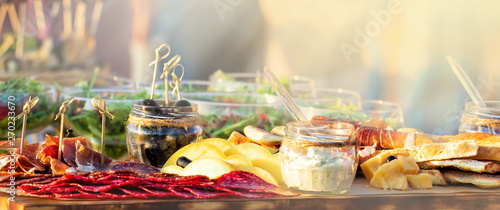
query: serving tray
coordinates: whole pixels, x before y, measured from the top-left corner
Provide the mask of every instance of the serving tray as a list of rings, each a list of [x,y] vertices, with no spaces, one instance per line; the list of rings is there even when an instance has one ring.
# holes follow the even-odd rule
[[[348,193],[341,195],[311,194],[303,194],[297,197],[277,197],[262,199],[242,199],[238,198],[230,199],[141,199],[119,200],[72,200],[50,199],[27,196],[19,194],[14,198],[15,202],[9,201],[10,194],[0,193],[0,209],[100,209],[131,209],[135,210],[154,209],[235,209],[406,209],[500,209],[500,188],[494,189],[480,189],[471,185],[434,186],[431,190],[409,190],[405,191],[393,190],[383,190],[372,188],[363,176],[356,178]]]

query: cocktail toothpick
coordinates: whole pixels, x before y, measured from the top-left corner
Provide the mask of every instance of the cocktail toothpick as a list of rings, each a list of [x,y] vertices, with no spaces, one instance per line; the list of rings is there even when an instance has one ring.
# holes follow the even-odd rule
[[[172,93],[177,95],[178,100],[181,100],[180,90],[179,87],[181,82],[184,75],[184,68],[182,64],[177,64],[174,68],[174,70],[171,75],[172,75],[173,80],[174,81],[170,83],[170,85],[172,88]],[[180,66],[182,69],[182,74],[180,78],[175,74],[175,70],[177,66]]]
[[[91,25],[90,23],[89,33],[92,38],[95,38],[96,33],[99,21],[101,16],[103,5],[103,4],[102,0],[96,0],[93,11],[91,19]]]
[[[81,42],[85,35],[86,15],[86,4],[84,1],[80,0],[77,3],[75,14],[74,26],[75,38],[76,36],[78,42]]]
[[[38,96],[32,99],[31,100],[31,96],[29,96],[28,100],[24,105],[22,113],[15,117],[15,121],[16,121],[22,117],[23,117],[23,122],[21,138],[20,154],[23,154],[23,150],[25,134],[27,120],[27,116],[31,110],[37,103],[39,100]]]
[[[35,12],[35,15],[37,27],[39,32],[46,33],[46,25],[44,13],[43,9],[43,5],[41,0],[34,0],[33,4]]]
[[[164,65],[163,73],[161,74],[160,79],[163,79],[164,77],[165,83],[164,81],[165,87],[165,106],[168,106],[169,97],[168,92],[168,75],[172,69],[176,67],[176,65],[180,62],[181,58],[179,55],[176,55],[166,63]]]
[[[63,39],[67,39],[71,35],[72,29],[72,18],[71,9],[72,1],[70,0],[63,0],[63,33],[62,35]]]
[[[154,71],[152,84],[151,91],[150,100],[153,100],[154,96],[155,85],[156,79],[157,70],[159,61],[163,60],[164,59],[169,55],[171,50],[170,46],[166,44],[162,44],[157,48],[155,50],[155,60],[150,63],[149,66],[155,65],[154,66]],[[160,51],[162,48],[166,48],[168,51],[166,54],[160,57]],[[166,103],[168,106],[168,101]]]
[[[102,116],[102,124],[101,143],[101,165],[104,165],[104,161],[105,143],[105,127],[106,117],[108,117],[111,119],[115,118],[114,117],[107,109],[107,107],[106,103],[99,98],[98,97],[94,97],[93,99],[92,97],[92,105],[99,111]]]
[[[23,55],[24,41],[24,37],[26,18],[26,1],[21,1],[19,4],[19,19],[17,35],[16,45],[15,56],[20,59]]]
[[[64,101],[60,107],[59,111],[55,118],[56,121],[60,116],[61,118],[60,126],[59,139],[58,156],[58,160],[61,161],[61,156],[63,140],[64,121],[64,116],[68,106],[73,102],[75,98],[73,97],[69,99],[65,101]]]

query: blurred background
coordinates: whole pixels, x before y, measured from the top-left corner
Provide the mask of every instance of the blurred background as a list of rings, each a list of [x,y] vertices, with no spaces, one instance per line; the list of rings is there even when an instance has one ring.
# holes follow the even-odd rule
[[[69,0],[27,0],[24,34],[47,44],[56,55],[46,63],[32,65],[37,66],[63,66],[59,68],[50,68],[51,72],[72,69],[86,69],[96,65],[104,66],[112,74],[131,79],[138,83],[151,82],[153,71],[148,65],[154,58],[154,49],[165,42],[172,47],[172,55],[179,54],[186,71],[185,79],[196,79],[205,80],[218,69],[228,72],[255,72],[267,66],[279,75],[301,75],[316,79],[318,87],[342,88],[360,92],[363,98],[384,100],[402,104],[406,127],[413,127],[432,134],[456,134],[465,102],[470,100],[444,57],[451,54],[461,63],[485,100],[500,100],[500,12],[500,1],[444,0],[440,1],[380,0],[365,1],[359,0],[341,0],[321,1],[299,0],[250,1],[236,0]],[[8,35],[19,36],[7,5],[11,2],[19,12],[20,1],[1,0],[0,16],[2,44],[0,50],[10,42]],[[16,58],[12,54],[2,53],[3,76],[29,74],[33,73],[9,69],[6,60]],[[65,21],[65,10],[71,15],[70,27]],[[70,38],[67,30],[76,31]],[[13,54],[15,44],[9,44]],[[26,46],[30,39],[25,39]]]

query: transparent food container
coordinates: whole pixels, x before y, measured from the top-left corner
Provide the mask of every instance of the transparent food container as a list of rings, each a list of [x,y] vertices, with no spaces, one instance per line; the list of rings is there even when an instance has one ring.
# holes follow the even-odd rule
[[[0,93],[0,140],[7,140],[8,137],[15,138],[21,138],[21,134],[23,121],[23,117],[14,122],[14,117],[20,114],[23,110],[24,105],[28,101],[30,96],[34,98],[38,96],[40,101],[31,109],[27,119],[26,130],[26,135],[36,133],[42,130],[51,124],[58,109],[56,88],[51,85],[44,85],[42,91],[34,92],[17,92],[13,93],[5,92]]]
[[[265,129],[269,131],[276,126],[285,124],[289,119],[288,115],[285,115],[284,108],[279,98],[273,95],[265,94],[239,93],[229,92],[195,92],[191,93],[186,93],[181,96],[193,103],[198,104],[200,117],[203,127],[211,133],[213,137],[224,138],[228,138],[233,131],[243,132],[243,128],[248,125],[253,125]]]
[[[196,104],[191,103],[191,106],[173,106],[174,102],[170,102],[168,107],[164,107],[164,101],[157,101],[160,106],[147,106],[141,105],[141,102],[134,103],[129,116],[126,132],[126,138],[129,155],[132,155],[139,159],[142,163],[161,168],[170,157],[179,149],[191,143],[196,142],[202,139],[203,128],[200,125],[198,114],[198,108]]]
[[[360,105],[339,103],[338,101],[327,99],[319,99],[315,100],[297,100],[299,107],[309,120],[316,115],[322,115],[333,119],[337,119],[343,121],[352,121],[359,122],[377,118],[384,119],[391,128],[396,129],[404,127],[404,121],[402,107],[400,104],[379,100],[360,100]]]
[[[466,133],[477,132],[495,134],[500,134],[500,101],[485,101],[486,107],[477,106],[472,102],[467,102],[461,119],[461,123],[459,127],[459,133]]]
[[[353,126],[346,123],[316,120],[311,122],[314,128],[307,128],[303,127],[297,122],[291,122],[286,125],[285,131],[286,135],[280,148],[280,163],[284,181],[287,186],[293,190],[317,193],[336,194],[342,194],[348,191],[355,177],[358,164],[357,147],[356,141],[352,134],[353,132]]]

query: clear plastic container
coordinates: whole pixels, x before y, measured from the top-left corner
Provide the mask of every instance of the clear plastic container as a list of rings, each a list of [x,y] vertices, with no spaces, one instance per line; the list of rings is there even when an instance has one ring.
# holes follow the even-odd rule
[[[310,99],[297,101],[299,107],[309,120],[316,115],[322,115],[327,117],[344,121],[354,121],[359,122],[379,118],[384,119],[391,128],[396,129],[404,127],[404,119],[401,104],[394,103],[380,100],[361,100],[358,105],[351,103],[339,103],[339,101],[324,98],[322,99],[312,100]]]
[[[126,132],[126,138],[129,155],[133,155],[143,163],[159,168],[163,166],[168,159],[179,149],[191,143],[196,142],[202,139],[203,128],[200,125],[197,109],[199,109],[195,103],[190,106],[173,106],[174,102],[170,102],[168,107],[163,106],[164,102],[158,100],[159,106],[144,106],[139,102],[134,104],[131,112],[129,116]]]
[[[485,101],[486,107],[476,106],[472,101],[466,103],[464,111],[462,115],[461,122],[459,129],[459,133],[466,133],[477,132],[495,134],[500,134],[500,101]]]
[[[356,141],[353,135],[353,126],[346,123],[326,121],[318,121],[310,121],[315,128],[307,128],[303,127],[297,122],[291,122],[287,124],[285,129],[286,135],[280,148],[280,161],[283,178],[289,189],[311,193],[340,194],[346,193],[350,188],[355,177],[358,164],[357,147]]]

